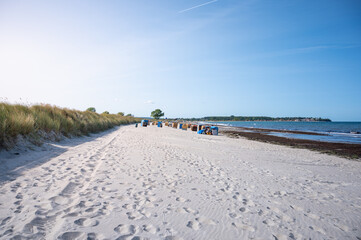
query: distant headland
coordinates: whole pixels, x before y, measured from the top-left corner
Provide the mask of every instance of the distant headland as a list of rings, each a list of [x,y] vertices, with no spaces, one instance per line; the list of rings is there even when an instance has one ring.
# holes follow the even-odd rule
[[[304,117],[277,117],[277,118],[262,116],[236,116],[230,115],[232,116],[209,116],[201,118],[182,118],[183,120],[196,121],[276,121],[295,122],[331,122],[331,120],[327,118]]]

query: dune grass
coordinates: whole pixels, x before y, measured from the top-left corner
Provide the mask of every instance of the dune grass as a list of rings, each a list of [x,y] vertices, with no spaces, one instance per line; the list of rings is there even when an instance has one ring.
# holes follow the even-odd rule
[[[17,104],[0,103],[0,149],[10,149],[16,142],[16,138],[20,135],[32,138],[38,138],[48,133],[54,133],[68,137],[75,136],[87,135],[90,133],[95,133],[106,130],[119,125],[140,122],[137,118],[126,116],[122,116],[118,114],[99,114],[94,112],[73,110],[58,107],[45,104],[41,105],[26,106]]]

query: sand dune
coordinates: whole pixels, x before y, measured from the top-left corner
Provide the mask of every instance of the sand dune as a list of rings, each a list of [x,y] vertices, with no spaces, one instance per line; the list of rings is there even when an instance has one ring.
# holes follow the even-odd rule
[[[62,151],[55,154],[51,148],[41,153],[32,152],[9,159],[1,159],[3,179],[0,189],[0,239],[209,239],[356,239],[361,237],[361,163],[314,152],[240,139],[233,139],[222,136],[212,136],[198,135],[193,132],[158,127],[136,128],[127,125],[77,145],[69,144],[61,147]],[[10,161],[27,162],[28,167],[20,172],[18,168],[5,168]]]

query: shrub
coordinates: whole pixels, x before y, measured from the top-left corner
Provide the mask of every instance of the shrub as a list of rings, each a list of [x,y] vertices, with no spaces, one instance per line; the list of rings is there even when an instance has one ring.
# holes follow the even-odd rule
[[[96,112],[96,109],[94,107],[90,107],[85,111]]]

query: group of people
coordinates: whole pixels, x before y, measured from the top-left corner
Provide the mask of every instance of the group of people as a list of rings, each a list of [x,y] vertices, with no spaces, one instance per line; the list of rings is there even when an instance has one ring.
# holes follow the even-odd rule
[[[214,135],[218,135],[218,127],[214,126],[208,126],[192,124],[188,124],[173,122],[164,122],[165,126],[177,128],[179,127],[180,129],[187,130],[187,128],[190,128],[190,130],[195,131],[199,134]],[[141,126],[146,126],[151,124],[153,125],[157,125],[158,127],[162,127],[163,125],[164,124],[160,121],[158,122],[154,122],[150,123],[149,120],[142,120],[141,122]],[[136,124],[135,127],[138,127],[138,124]]]

